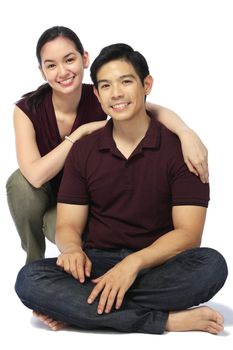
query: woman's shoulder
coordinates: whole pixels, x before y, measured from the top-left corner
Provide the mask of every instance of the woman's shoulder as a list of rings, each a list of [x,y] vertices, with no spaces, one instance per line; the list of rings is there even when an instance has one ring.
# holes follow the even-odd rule
[[[44,92],[43,98],[40,99],[39,103],[36,104],[31,101],[34,92],[30,92],[23,95],[20,99],[15,102],[15,106],[16,106],[21,109],[24,113],[32,119],[33,117],[37,116],[40,110],[45,108],[45,106],[52,104],[52,102],[51,91],[49,90]]]

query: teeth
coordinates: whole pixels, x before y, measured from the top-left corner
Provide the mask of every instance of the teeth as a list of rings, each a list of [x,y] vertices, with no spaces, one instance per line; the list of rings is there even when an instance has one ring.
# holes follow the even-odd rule
[[[126,107],[127,107],[128,104],[126,103],[119,103],[121,104],[116,104],[111,107],[114,109],[122,109]]]
[[[75,78],[73,77],[67,79],[59,82],[61,83],[59,84],[64,84],[64,85],[69,83]]]

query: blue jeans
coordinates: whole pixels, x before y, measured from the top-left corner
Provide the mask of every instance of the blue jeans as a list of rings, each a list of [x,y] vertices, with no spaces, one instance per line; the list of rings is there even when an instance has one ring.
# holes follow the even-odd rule
[[[108,314],[97,315],[98,300],[89,306],[87,299],[93,288],[91,280],[87,279],[85,283],[81,284],[61,268],[56,265],[56,258],[52,258],[35,261],[24,266],[20,271],[16,281],[15,290],[22,302],[29,308],[50,316],[55,319],[74,325],[81,329],[110,329],[122,332],[138,332],[156,334],[160,334],[164,332],[169,311],[183,310],[207,301],[213,297],[223,285],[227,277],[227,265],[222,255],[215,250],[208,248],[198,248],[185,251],[172,258],[162,265],[140,272],[134,283],[126,293],[122,307],[118,310],[113,310]],[[127,249],[111,250],[87,249],[86,252],[93,264],[91,278],[96,278],[104,273],[133,251]]]

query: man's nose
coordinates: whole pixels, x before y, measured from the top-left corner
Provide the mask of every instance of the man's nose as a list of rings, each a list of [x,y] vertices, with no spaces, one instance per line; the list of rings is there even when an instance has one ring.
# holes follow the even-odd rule
[[[116,84],[112,86],[112,98],[116,98],[115,99],[123,96],[123,92],[122,87],[118,84]]]

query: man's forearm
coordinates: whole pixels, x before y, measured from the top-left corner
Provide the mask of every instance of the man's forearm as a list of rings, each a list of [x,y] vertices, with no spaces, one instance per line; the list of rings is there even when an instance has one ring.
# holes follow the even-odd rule
[[[63,227],[64,226],[57,228],[55,237],[55,241],[58,248],[61,253],[62,253],[68,250],[77,250],[81,248],[82,250],[82,244],[81,233],[76,232],[72,227],[67,226]]]
[[[88,205],[74,205],[62,203],[58,203],[57,208],[57,218],[55,240],[56,244],[58,248],[62,253],[68,249],[73,250],[82,248],[82,235],[87,221],[88,211]]]
[[[133,253],[135,261],[137,261],[137,266],[139,266],[139,270],[144,270],[142,269],[154,267],[160,265],[164,263],[174,256],[185,250],[193,248],[200,246],[201,241],[197,239],[193,239],[192,235],[181,229],[177,229],[167,233],[161,237],[148,247]]]

